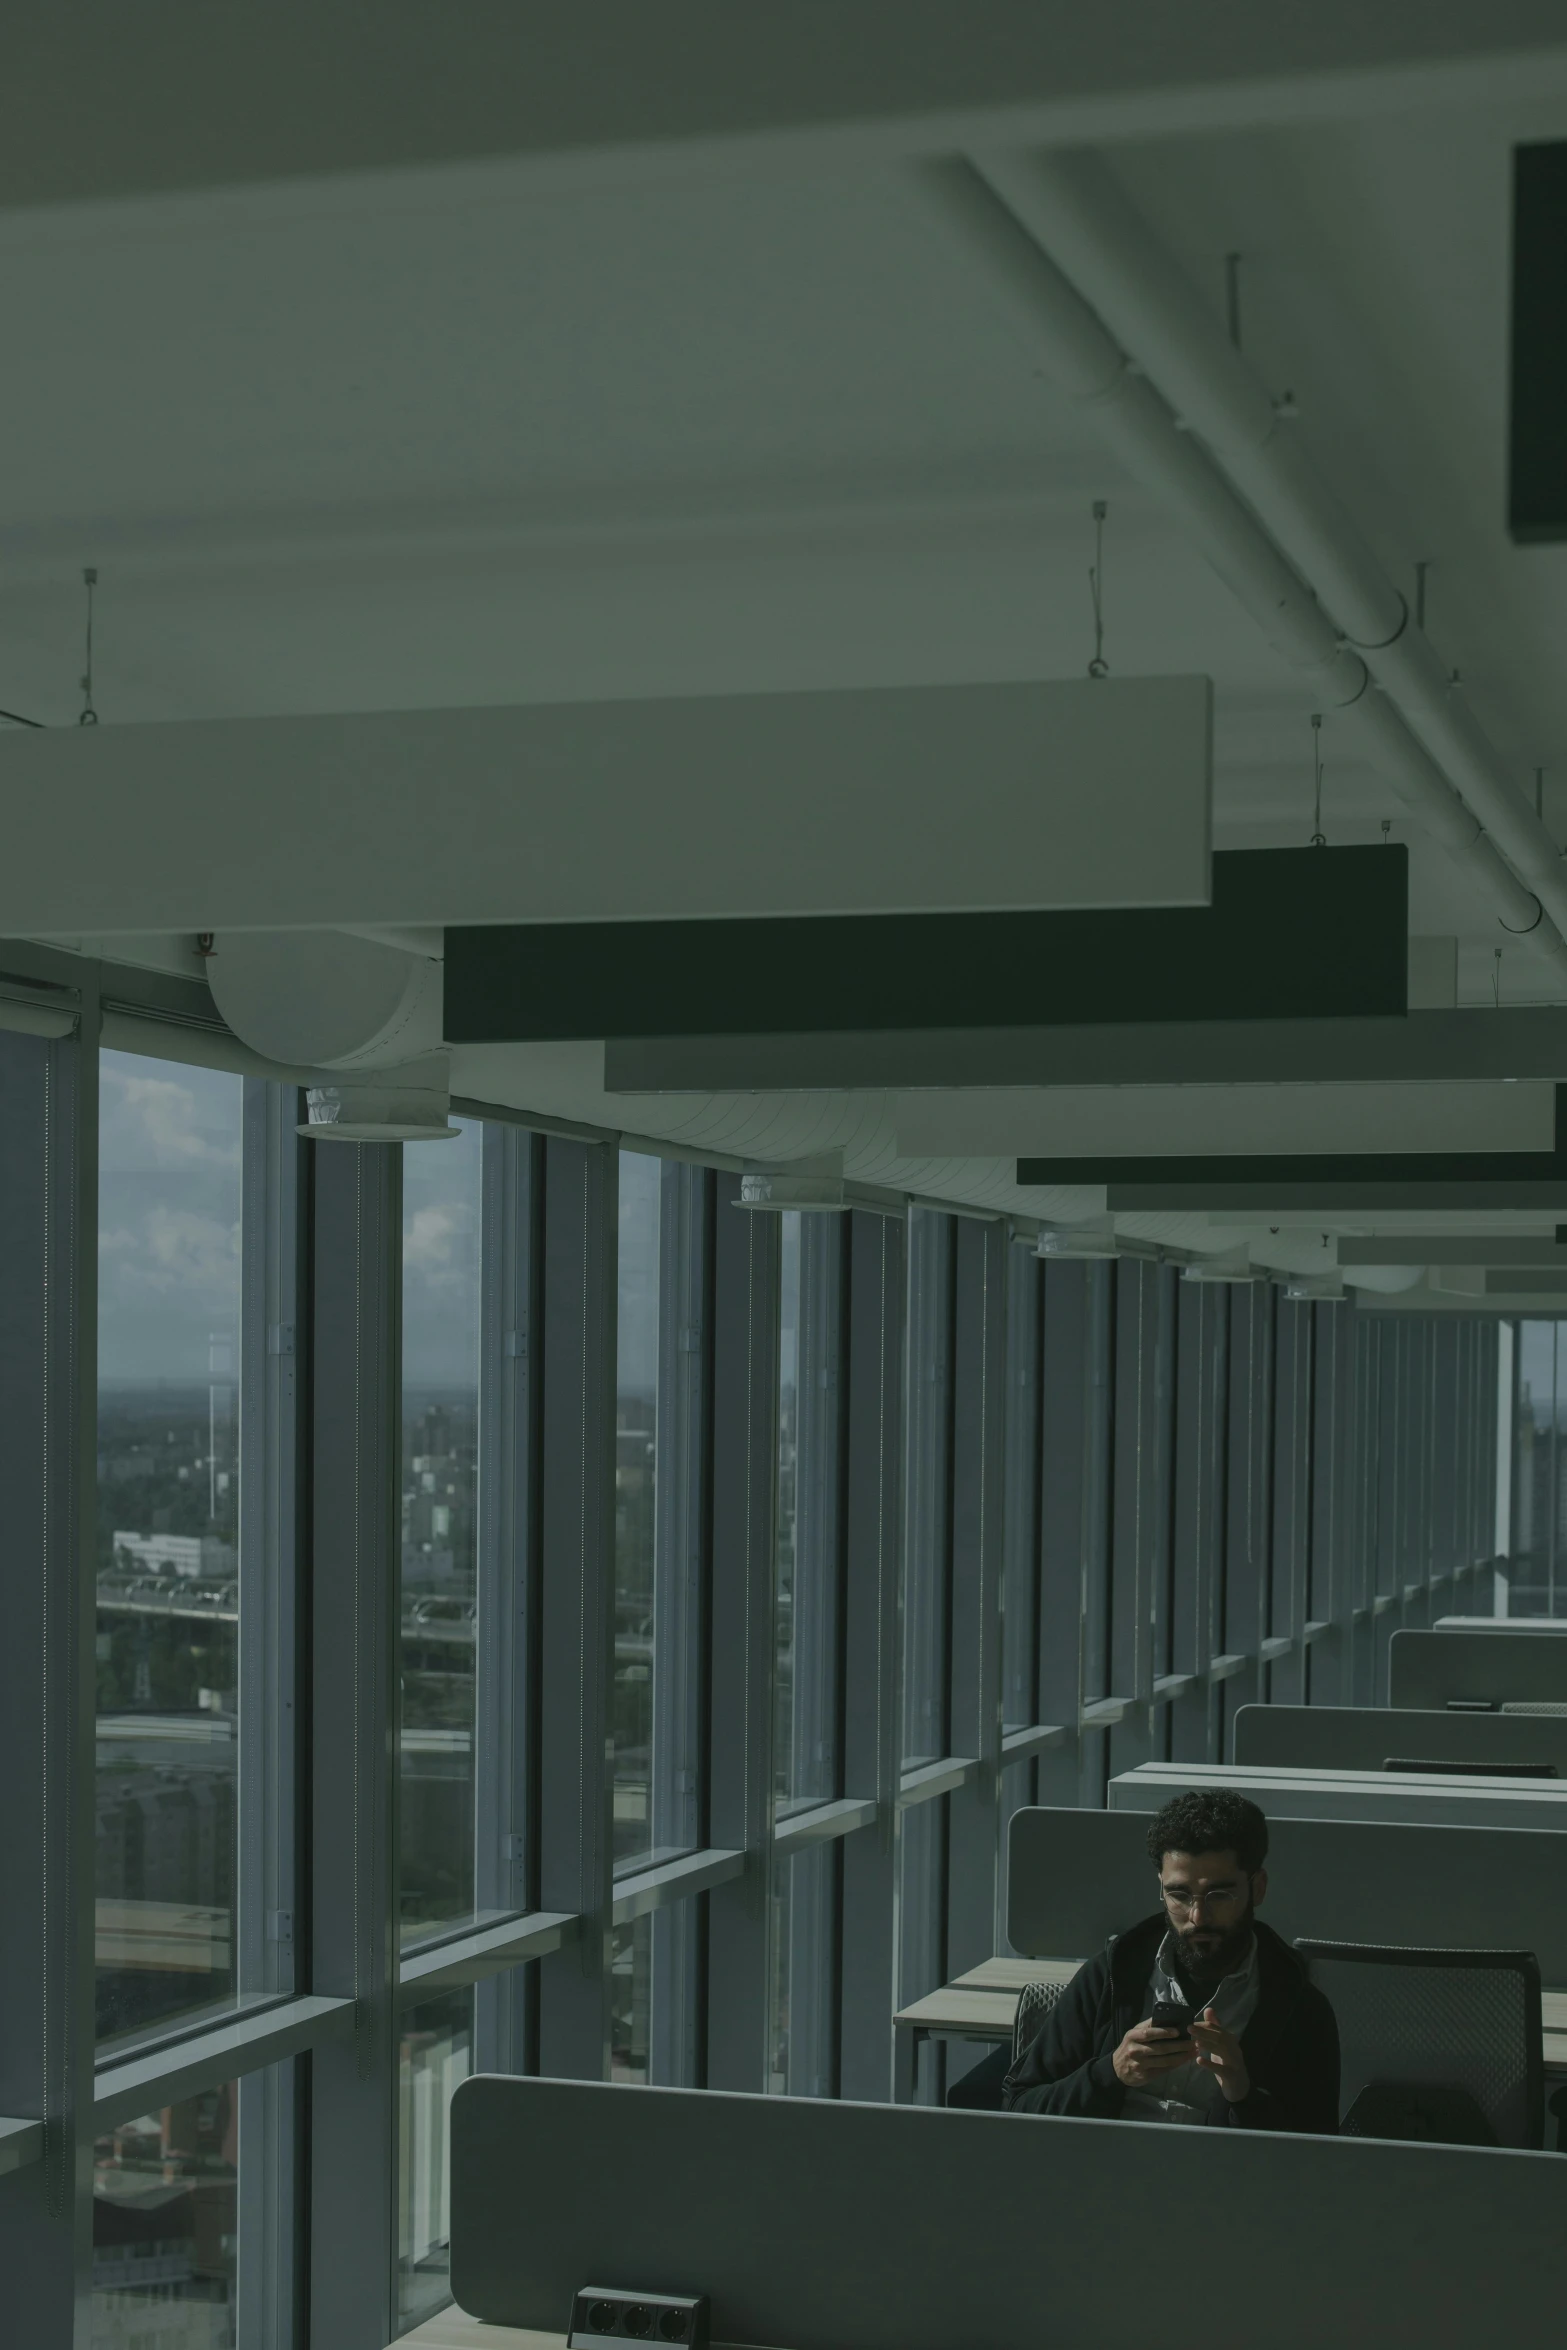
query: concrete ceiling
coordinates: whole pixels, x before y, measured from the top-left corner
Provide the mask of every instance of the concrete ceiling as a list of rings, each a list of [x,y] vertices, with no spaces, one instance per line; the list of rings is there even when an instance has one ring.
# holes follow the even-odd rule
[[[450,126],[442,152],[357,121],[335,177],[314,110],[293,160],[236,136],[243,184],[225,184],[220,152],[179,148],[163,174],[123,136],[97,148],[84,106],[79,173],[38,152],[0,215],[0,301],[7,321],[6,490],[0,505],[0,705],[61,725],[78,707],[83,563],[99,564],[97,702],[105,721],[1080,674],[1089,654],[1090,500],[1108,497],[1107,650],[1117,673],[1205,670],[1217,684],[1217,846],[1303,843],[1311,827],[1309,696],[1181,535],[1036,372],[913,196],[903,158],[932,149],[910,113],[856,126],[800,99],[797,137],[704,115],[696,145],[586,142],[566,169]],[[1428,627],[1522,782],[1546,768],[1545,815],[1567,839],[1567,549],[1514,550],[1502,530],[1509,151],[1519,139],[1567,135],[1567,70],[1560,52],[1520,57],[1549,33],[1550,11],[1513,10],[1465,81],[1430,55],[1486,48],[1485,12],[1453,7],[1427,28],[1426,54],[1333,54],[1365,12],[1328,10],[1313,73],[1268,81],[1297,60],[1257,45],[1247,86],[1196,55],[1179,91],[1168,58],[1114,109],[1114,61],[1015,105],[966,89],[972,151],[1054,132],[1107,138],[1124,183],[1222,314],[1225,254],[1239,251],[1243,343],[1272,388],[1296,394],[1302,434],[1402,585],[1428,560]],[[1459,936],[1461,1001],[1491,1000],[1496,925],[1378,776],[1337,743],[1327,719],[1324,815],[1331,840],[1410,839],[1415,930]],[[629,1123],[634,1105],[603,1094],[592,1054],[487,1047],[458,1056],[459,1090],[557,1114]],[[754,1155],[802,1150],[798,1127],[757,1101],[675,1119],[685,1139]],[[837,1097],[817,1124],[862,1135],[865,1180],[907,1181],[881,1097]],[[1499,977],[1504,1000],[1552,993],[1522,949],[1508,947]],[[1029,1206],[994,1159],[966,1169],[998,1205]]]

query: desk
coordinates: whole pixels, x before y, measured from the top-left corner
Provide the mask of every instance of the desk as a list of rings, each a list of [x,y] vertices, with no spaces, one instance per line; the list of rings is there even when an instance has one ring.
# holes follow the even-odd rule
[[[564,2350],[566,2336],[483,2324],[450,2307],[411,2332],[399,2336],[387,2349],[391,2350],[457,2350]]]
[[[918,2046],[924,2039],[938,2037],[1002,2044],[1011,2039],[1019,1991],[1029,1981],[1065,1983],[1077,1972],[1077,1962],[995,1957],[895,2015],[895,2097],[900,2103],[913,2100]],[[1548,2079],[1567,2079],[1567,1990],[1542,1992],[1542,2038],[1544,2066]]]
[[[399,2336],[386,2350],[565,2350],[567,2335],[499,2326],[488,2326],[450,2307],[413,2331]],[[714,2343],[709,2350],[733,2350],[733,2346]]]

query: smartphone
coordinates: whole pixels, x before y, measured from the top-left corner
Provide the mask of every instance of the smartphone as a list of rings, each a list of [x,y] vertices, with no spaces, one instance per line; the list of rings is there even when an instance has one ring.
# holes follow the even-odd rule
[[[1156,2000],[1148,2020],[1155,2029],[1174,2030],[1187,2034],[1193,2013],[1180,2001],[1160,1998]]]

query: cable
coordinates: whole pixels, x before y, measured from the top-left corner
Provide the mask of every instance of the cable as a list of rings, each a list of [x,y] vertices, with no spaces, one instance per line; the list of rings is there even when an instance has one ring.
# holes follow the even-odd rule
[[[1087,668],[1090,678],[1103,679],[1108,673],[1108,664],[1103,655],[1103,640],[1104,636],[1102,596],[1103,561],[1103,528],[1107,513],[1107,502],[1097,499],[1091,509],[1096,531],[1096,560],[1089,573],[1094,622],[1094,655]]]
[[[24,727],[42,729],[45,723],[5,709],[0,709],[0,719]]]
[[[98,726],[99,720],[93,703],[94,611],[94,592],[99,576],[95,566],[87,566],[83,572],[87,601],[84,672],[81,679],[84,702],[77,721],[81,727]]]

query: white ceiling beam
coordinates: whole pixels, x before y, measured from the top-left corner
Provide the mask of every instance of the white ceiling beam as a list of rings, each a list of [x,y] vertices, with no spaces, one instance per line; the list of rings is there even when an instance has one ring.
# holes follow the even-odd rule
[[[1439,716],[1429,662],[1373,637],[1354,642],[1306,566],[1336,542],[1332,500],[1304,521],[1313,485],[1305,468],[1267,447],[1241,467],[1232,449],[1242,430],[1230,411],[1274,419],[1267,393],[1203,319],[1200,306],[1127,206],[1100,200],[1102,174],[1073,160],[1071,185],[1083,214],[1069,247],[1079,276],[1070,276],[1046,248],[1069,207],[1054,196],[1056,164],[1040,158],[978,167],[960,159],[927,166],[917,175],[935,217],[957,238],[1011,320],[1022,346],[1099,431],[1108,446],[1183,524],[1196,545],[1280,653],[1303,674],[1321,708],[1334,710],[1503,926],[1549,967],[1558,986],[1567,976],[1567,889],[1553,843],[1508,779],[1478,724]],[[1327,574],[1346,594],[1357,584],[1356,619],[1381,626],[1353,544]],[[1213,375],[1201,413],[1212,447],[1164,386],[1164,371],[1196,392],[1211,357]],[[1267,503],[1272,528],[1236,486],[1273,468],[1287,476],[1287,487]],[[1106,290],[1137,343],[1130,349],[1098,314]],[[1398,690],[1371,691],[1381,663]],[[1388,585],[1385,594],[1396,630],[1402,602]]]
[[[33,730],[0,735],[0,935],[511,923],[1206,905],[1211,897],[1211,686],[1200,677],[885,689]]]
[[[1562,68],[1561,14],[1545,0],[1462,0],[1439,9],[1366,9],[1360,0],[1317,0],[1311,9],[1171,10],[1167,0],[1124,0],[1112,11],[1083,10],[1074,0],[970,0],[964,9],[894,0],[757,9],[722,0],[588,0],[551,12],[488,0],[437,10],[422,0],[380,0],[368,40],[363,7],[340,0],[283,0],[264,10],[213,10],[206,0],[161,0],[157,9],[99,9],[87,35],[71,10],[26,0],[8,46],[0,209],[526,157],[559,182],[764,166],[804,154],[836,157],[942,151],[976,138],[1100,137],[1329,116],[1459,94],[1472,106],[1492,92],[1541,91]]]

